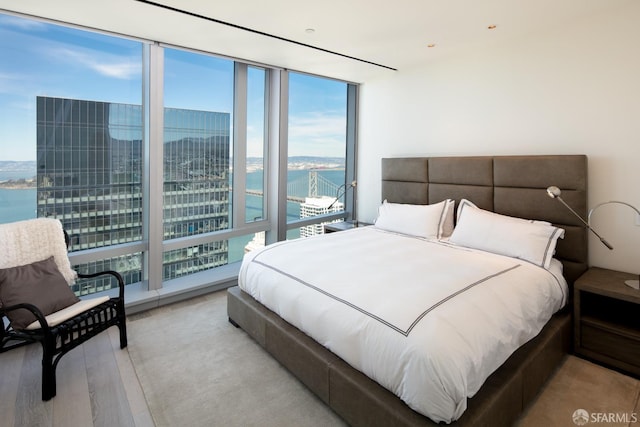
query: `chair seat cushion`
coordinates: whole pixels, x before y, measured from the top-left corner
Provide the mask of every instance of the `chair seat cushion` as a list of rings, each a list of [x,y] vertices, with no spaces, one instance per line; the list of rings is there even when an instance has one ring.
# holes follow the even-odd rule
[[[79,298],[73,293],[65,279],[58,269],[54,257],[50,257],[44,260],[25,265],[0,269],[0,304],[5,307],[23,303],[31,304],[37,307],[45,316],[66,308],[78,302]],[[14,329],[23,329],[36,320],[35,315],[27,309],[17,309],[6,313]]]
[[[45,317],[49,326],[53,327],[70,319],[83,312],[99,305],[111,298],[107,296],[101,296],[103,297],[94,298],[80,301],[70,306],[49,315]],[[29,325],[24,329],[28,330],[38,330],[41,326],[38,321],[35,321]]]

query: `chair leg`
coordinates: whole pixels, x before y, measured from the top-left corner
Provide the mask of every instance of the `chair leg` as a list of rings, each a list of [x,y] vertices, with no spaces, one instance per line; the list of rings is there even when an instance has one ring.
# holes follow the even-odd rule
[[[120,348],[122,349],[126,348],[128,344],[126,326],[126,319],[124,301],[123,299],[120,299],[118,304],[117,315],[116,313],[117,319],[117,325],[119,329],[120,339]]]
[[[120,348],[122,349],[126,348],[128,344],[126,326],[126,321],[124,316],[122,316],[119,320],[117,325],[119,330],[120,340]]]
[[[54,353],[53,345],[46,339],[42,341],[43,350],[42,367],[42,400],[47,401],[56,396],[56,383],[55,368],[53,364],[53,351]]]

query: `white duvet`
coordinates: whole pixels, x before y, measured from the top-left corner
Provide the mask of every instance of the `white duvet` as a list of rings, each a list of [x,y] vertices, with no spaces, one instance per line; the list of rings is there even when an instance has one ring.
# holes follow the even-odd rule
[[[341,232],[278,243],[245,255],[239,277],[239,286],[261,303],[310,336],[354,367],[397,395],[412,408],[437,422],[450,422],[459,418],[466,409],[467,399],[474,396],[488,376],[520,346],[538,334],[550,317],[565,304],[568,290],[558,261],[550,271],[517,259],[383,231],[374,227],[364,227]]]

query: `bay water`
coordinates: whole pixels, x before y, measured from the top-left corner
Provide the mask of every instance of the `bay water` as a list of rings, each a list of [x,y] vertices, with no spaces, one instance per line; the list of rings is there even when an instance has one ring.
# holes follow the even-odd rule
[[[37,218],[36,205],[36,188],[22,189],[10,189],[0,188],[0,223],[6,223],[28,219]],[[299,197],[308,196],[308,170],[290,170],[288,174],[288,182],[298,182],[291,195]],[[263,196],[247,194],[246,199],[246,216],[247,220],[264,217],[263,210]],[[233,239],[229,243],[229,261],[233,262],[242,258],[244,247],[253,237],[252,235]],[[344,170],[325,170],[317,173],[338,187],[344,183]],[[247,188],[254,190],[263,190],[263,174],[261,170],[247,174]],[[300,207],[299,203],[288,201],[287,206],[287,220],[292,220],[300,218]],[[19,176],[14,174],[0,173],[0,181],[10,179],[31,178],[31,176]],[[289,236],[294,237],[300,233],[292,232]],[[336,194],[326,194],[332,197]]]

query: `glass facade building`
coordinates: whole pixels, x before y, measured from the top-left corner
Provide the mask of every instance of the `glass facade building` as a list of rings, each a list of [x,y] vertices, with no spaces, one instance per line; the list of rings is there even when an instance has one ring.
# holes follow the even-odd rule
[[[70,237],[70,250],[81,250],[143,240],[143,137],[144,125],[141,106],[85,100],[44,97],[37,97],[37,216],[59,218]],[[164,165],[164,240],[228,228],[229,222],[230,114],[223,113],[165,108]],[[223,241],[166,253],[164,257],[165,279],[173,278],[227,263],[227,242]],[[142,280],[142,258],[140,253],[80,265],[79,270],[89,273],[110,268],[122,273],[127,284]],[[93,281],[77,281],[74,292],[83,295],[108,289],[110,282]]]
[[[165,240],[201,234],[230,228],[231,175],[230,142],[230,114],[226,113],[164,108],[164,141],[163,232]],[[166,252],[163,262],[163,279],[166,280],[227,264],[229,247],[227,239]]]

